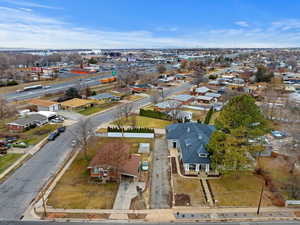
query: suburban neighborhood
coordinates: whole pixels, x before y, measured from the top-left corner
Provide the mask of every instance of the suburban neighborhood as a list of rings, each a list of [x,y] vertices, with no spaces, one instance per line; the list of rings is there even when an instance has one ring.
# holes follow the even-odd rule
[[[300,63],[298,3],[280,5],[276,2],[240,1],[214,2],[193,0],[187,5],[175,1],[157,2],[125,1],[87,2],[20,0],[0,1],[0,211],[0,224],[22,225],[33,224],[61,224],[65,225],[89,223],[102,224],[229,224],[233,225],[276,224],[300,224]]]

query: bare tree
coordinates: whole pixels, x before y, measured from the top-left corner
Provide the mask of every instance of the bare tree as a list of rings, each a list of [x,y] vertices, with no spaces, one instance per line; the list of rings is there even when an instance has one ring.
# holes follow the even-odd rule
[[[10,105],[7,100],[3,98],[0,98],[0,119],[4,119],[15,116],[16,114],[16,110],[15,105],[14,107],[11,103]]]
[[[79,146],[84,154],[86,160],[88,160],[88,153],[87,155],[88,147],[88,140],[94,135],[93,130],[93,128],[91,122],[89,118],[81,118],[76,125],[76,128],[74,132],[70,131],[77,142]]]
[[[131,114],[133,109],[133,105],[129,103],[125,104],[120,107],[121,114],[123,115],[123,118],[124,116],[127,122],[130,115]]]
[[[159,93],[157,93],[159,92],[155,90],[153,91],[152,91],[150,95],[150,99],[153,104],[156,104],[160,101],[161,97]]]
[[[161,74],[165,73],[167,70],[165,66],[161,64],[157,66],[157,71]]]

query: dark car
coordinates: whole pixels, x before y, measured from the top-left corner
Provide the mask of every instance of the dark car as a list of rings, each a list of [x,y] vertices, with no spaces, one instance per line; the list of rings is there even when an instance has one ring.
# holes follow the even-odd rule
[[[12,143],[16,141],[17,141],[18,138],[13,136],[9,137],[11,136],[6,137],[7,144],[8,143]]]
[[[60,127],[56,130],[60,133],[61,133],[65,132],[66,128],[65,126],[61,126],[63,127]]]
[[[48,136],[48,141],[53,141],[59,136],[59,132],[57,131],[53,132]]]

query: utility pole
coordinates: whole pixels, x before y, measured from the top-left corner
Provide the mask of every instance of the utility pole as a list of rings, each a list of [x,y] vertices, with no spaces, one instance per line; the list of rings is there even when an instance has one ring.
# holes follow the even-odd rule
[[[259,215],[261,206],[262,199],[263,195],[264,189],[265,184],[263,182],[261,191],[260,196],[259,203],[258,204],[257,215]]]

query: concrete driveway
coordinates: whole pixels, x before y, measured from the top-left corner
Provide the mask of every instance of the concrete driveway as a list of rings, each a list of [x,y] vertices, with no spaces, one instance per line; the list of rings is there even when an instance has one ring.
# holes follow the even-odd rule
[[[150,206],[150,208],[155,209],[170,208],[170,200],[171,190],[169,172],[170,168],[169,167],[169,161],[168,157],[169,153],[167,146],[167,143],[165,139],[155,139],[154,149],[153,154],[153,166],[151,183]]]
[[[120,210],[126,210],[130,209],[131,200],[137,196],[138,194],[137,190],[137,186],[141,188],[143,190],[145,186],[144,182],[131,182],[127,180],[124,180],[122,179],[119,186],[118,192],[116,198],[114,202],[113,209]]]

